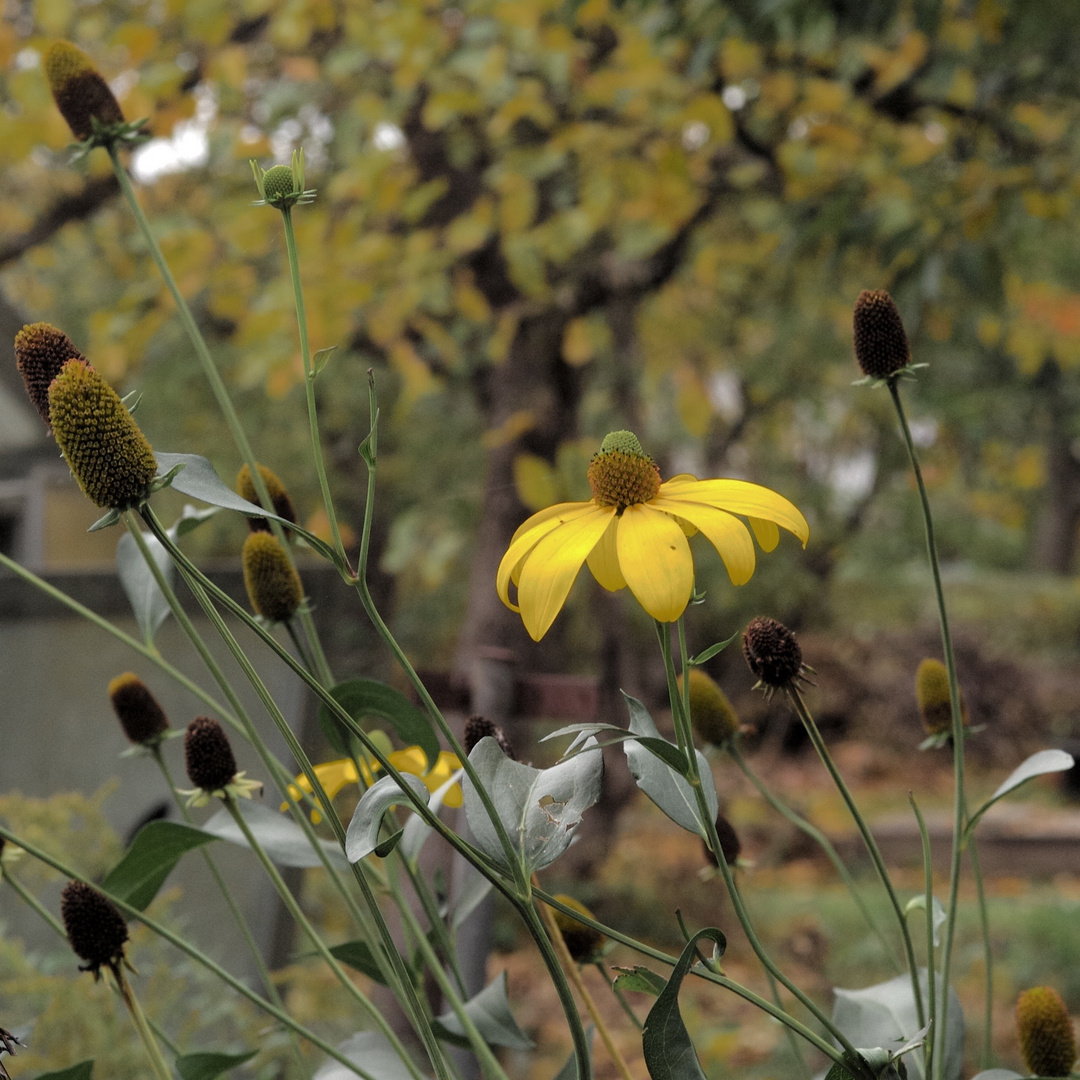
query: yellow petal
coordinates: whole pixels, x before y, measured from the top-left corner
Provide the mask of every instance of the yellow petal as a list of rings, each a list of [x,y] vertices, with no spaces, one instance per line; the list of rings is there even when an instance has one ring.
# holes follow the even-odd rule
[[[509,600],[509,585],[512,579],[516,584],[519,578],[521,564],[532,549],[542,538],[561,525],[597,508],[592,501],[558,504],[532,516],[519,527],[500,563],[497,573],[497,591],[504,604],[516,612],[520,609]]]
[[[750,526],[759,545],[765,553],[773,551],[779,543],[779,530],[775,522],[755,517],[749,517]]]
[[[518,600],[524,624],[533,640],[541,639],[561,609],[572,585],[585,559],[601,538],[615,512],[614,507],[599,507],[589,503],[591,510],[574,516],[543,537],[529,552],[522,566],[518,586]]]
[[[720,554],[733,585],[744,585],[753,574],[756,562],[754,547],[749,532],[744,524],[731,514],[708,505],[685,502],[659,496],[649,504],[657,509],[684,516],[706,536]]]
[[[744,481],[729,479],[715,479],[692,483],[662,484],[658,495],[679,500],[714,506],[729,512],[771,521],[793,533],[805,545],[809,537],[809,527],[801,512],[787,499],[768,488]]]
[[[601,539],[589,554],[587,561],[590,570],[597,581],[603,588],[613,592],[626,587],[626,582],[619,567],[616,540],[618,517],[613,517]]]
[[[647,503],[628,506],[618,521],[617,546],[620,569],[634,596],[648,613],[659,621],[670,622],[680,617],[689,602],[693,585],[693,560],[685,535],[675,520]]]

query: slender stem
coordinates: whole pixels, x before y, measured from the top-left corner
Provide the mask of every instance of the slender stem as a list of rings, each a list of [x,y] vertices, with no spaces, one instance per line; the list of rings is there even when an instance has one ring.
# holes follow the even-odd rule
[[[961,871],[966,800],[964,781],[964,735],[955,660],[942,583],[931,510],[916,450],[900,397],[896,377],[887,382],[917,485],[923,516],[928,557],[930,564],[938,610],[943,649],[949,684],[953,742],[954,782],[954,821],[947,916],[942,961],[942,976],[943,990],[941,1007],[940,1030],[945,1031],[949,1004],[948,993],[953,945],[958,911],[959,882]],[[935,1080],[941,1080],[944,1066],[944,1054],[937,1056]]]
[[[919,1028],[923,1026],[926,1022],[917,964],[910,932],[905,915],[878,846],[844,779],[837,768],[814,720],[808,709],[796,684],[792,682],[786,688],[787,695],[800,718],[819,756],[844,800],[863,840],[879,878],[888,896],[900,927],[907,963],[910,972]]]
[[[870,930],[875,934],[891,964],[898,972],[902,970],[902,965],[893,947],[877,923],[859,892],[851,875],[834,845],[823,832],[791,808],[766,786],[757,774],[753,771],[743,755],[737,737],[727,741],[726,748],[737,765],[766,800],[774,809],[818,844],[832,863]]]
[[[108,898],[130,919],[135,919],[195,961],[259,1008],[299,1034],[303,1038],[365,1080],[373,1080],[361,1068],[323,1039],[295,1020],[286,1012],[263,998],[197,948],[122,898],[91,882],[71,868],[32,843],[23,839],[0,823],[0,837],[20,847],[29,854],[65,877],[91,885]]]
[[[584,982],[580,968],[571,955],[551,909],[545,905],[537,907],[556,953],[561,961],[562,967],[576,990],[620,1076],[625,1080],[634,1080],[629,1068],[617,1046],[593,999]]]
[[[173,1080],[173,1074],[162,1055],[156,1039],[147,1022],[146,1017],[133,990],[125,977],[121,967],[117,966],[111,969],[116,982],[116,986],[148,1054],[155,1074],[162,1080]]]
[[[297,249],[290,207],[282,207],[281,215],[284,228],[290,273],[294,297],[305,380],[305,394],[314,461],[335,550],[344,565],[348,564],[329,487],[321,445],[314,389],[315,373],[312,366],[309,345],[305,306],[300,276]]]
[[[799,1067],[801,1073],[806,1080],[811,1080],[813,1075],[805,1059],[802,1048],[791,1028],[785,1028],[784,1033],[793,1056]],[[776,978],[766,970],[766,975],[772,998],[778,1008],[784,1008]]]
[[[459,965],[453,940],[444,918],[440,916],[437,903],[425,878],[413,861],[402,854],[399,861],[405,871],[428,920],[432,931],[437,937],[460,993],[466,993],[464,977]]]
[[[930,841],[925,821],[913,795],[909,791],[909,800],[917,820],[921,842],[924,876],[924,894],[926,925],[927,971],[927,985],[928,1009],[931,1020],[931,1030],[925,1043],[923,1076],[928,1077],[932,1075],[935,1044],[938,1037],[938,1029],[936,1025],[936,968],[933,913],[933,876]]]
[[[594,962],[597,969],[608,984],[623,1010],[633,1024],[639,1031],[643,1029],[643,1025],[627,1000],[622,990],[617,984],[617,979],[613,979],[602,961],[598,960]]]
[[[11,875],[10,871],[4,870],[0,875],[0,880],[7,881],[23,902],[38,914],[62,939],[67,940],[67,933],[61,922],[31,893],[15,878]]]
[[[290,639],[293,643],[301,660],[314,677],[321,678],[313,660],[306,650],[302,641],[297,632],[296,625],[291,617],[283,623]]]
[[[988,909],[986,899],[984,884],[975,836],[973,831],[968,840],[968,848],[976,889],[984,956],[985,976],[984,1030],[980,1062],[980,1068],[991,1069],[993,1062],[992,1039],[993,1017],[993,962]],[[965,811],[965,820],[969,817]]]

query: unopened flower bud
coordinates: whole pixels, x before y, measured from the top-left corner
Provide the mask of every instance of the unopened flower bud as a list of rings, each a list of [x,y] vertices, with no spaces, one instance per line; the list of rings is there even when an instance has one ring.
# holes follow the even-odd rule
[[[928,734],[933,735],[950,731],[952,726],[951,700],[947,668],[941,661],[933,658],[925,658],[919,664],[916,674],[916,697],[925,728]],[[966,727],[969,722],[966,704],[961,694],[960,706],[962,722]]]
[[[467,720],[464,728],[463,743],[466,754],[470,754],[472,750],[481,739],[489,736],[495,739],[505,755],[512,760],[518,760],[511,744],[500,727],[482,716],[474,715]]]
[[[894,375],[911,362],[910,348],[899,311],[890,295],[884,290],[865,290],[859,295],[854,309],[853,324],[855,356],[864,374],[873,378],[886,379]]]
[[[1017,1028],[1022,1055],[1029,1072],[1037,1077],[1068,1077],[1077,1056],[1075,1038],[1071,1019],[1065,1003],[1057,991],[1049,987],[1038,987],[1026,991],[1019,996],[1016,1010]]]
[[[744,630],[743,649],[745,658],[752,673],[767,689],[780,689],[788,686],[800,678],[803,670],[801,649],[792,631],[776,620],[768,617],[755,617]]]
[[[730,702],[716,682],[698,666],[689,669],[689,695],[691,723],[698,736],[706,742],[720,747],[738,731],[738,719]],[[678,684],[681,692],[683,679],[680,673]]]
[[[157,471],[157,464],[150,444],[118,395],[92,366],[83,360],[72,359],[67,361],[48,389],[49,412],[54,436],[79,486],[91,501],[102,508],[124,508],[145,498]]]
[[[54,100],[76,139],[85,140],[93,134],[93,118],[103,125],[123,123],[124,119],[120,106],[105,80],[85,53],[70,42],[59,40],[50,46],[44,57],[44,68]]]
[[[607,940],[603,933],[558,909],[554,909],[554,919],[569,953],[572,959],[579,964],[589,963],[598,956]],[[595,918],[592,913],[585,905],[566,894],[556,894],[554,898],[568,907],[590,918]]]
[[[126,737],[133,743],[139,745],[156,744],[169,726],[167,716],[159,703],[141,679],[131,671],[115,677],[108,685],[108,696]]]
[[[16,334],[14,345],[17,366],[31,401],[37,409],[47,427],[51,427],[50,420],[48,391],[50,384],[68,360],[75,359],[86,362],[86,358],[75,346],[67,335],[51,324],[41,322],[26,325]]]
[[[242,564],[245,584],[253,611],[272,622],[285,622],[295,614],[303,598],[303,587],[298,574],[278,540],[270,532],[253,532],[248,537],[242,550]]]
[[[86,965],[82,970],[92,971],[97,976],[102,965],[115,967],[123,957],[124,946],[128,939],[128,929],[123,916],[113,902],[93,887],[81,881],[71,881],[63,889],[61,895],[61,916],[69,942],[75,953]]]
[[[295,509],[287,490],[275,472],[260,464],[258,470],[271,500],[273,512],[291,523],[295,524],[297,520]],[[257,505],[260,503],[249,466],[245,463],[239,470],[236,481],[236,490],[242,498]],[[247,520],[251,531],[270,532],[270,525],[266,518],[250,516]]]
[[[186,771],[191,782],[196,788],[208,793],[224,790],[233,780],[237,773],[237,764],[230,744],[225,732],[216,720],[205,716],[194,719],[187,727],[184,742]]]

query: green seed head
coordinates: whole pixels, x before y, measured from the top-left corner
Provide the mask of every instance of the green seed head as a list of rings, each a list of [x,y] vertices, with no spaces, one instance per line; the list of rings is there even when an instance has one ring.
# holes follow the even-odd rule
[[[296,187],[291,166],[277,165],[266,171],[262,176],[264,194],[267,201],[273,203],[282,199],[296,192]]]
[[[1037,987],[1020,994],[1016,1008],[1017,1028],[1022,1055],[1030,1073],[1039,1077],[1068,1077],[1077,1056],[1075,1037],[1069,1012],[1059,993],[1051,987]]]
[[[659,469],[655,462],[645,454],[637,437],[630,431],[615,431],[606,436],[599,451],[590,462],[587,474],[595,502],[601,506],[615,506],[621,512],[626,506],[647,502],[656,496],[661,485]]]
[[[646,457],[640,442],[634,433],[627,430],[620,430],[607,434],[602,443],[600,453],[604,453],[615,450],[620,451],[625,454],[641,457]]]
[[[696,733],[706,742],[718,746],[722,745],[738,731],[738,719],[729,700],[715,681],[698,667],[692,667],[689,672],[689,693],[691,722]],[[680,691],[682,686],[681,674],[678,679]]]
[[[916,674],[916,697],[927,734],[939,734],[950,730],[952,723],[949,683],[947,669],[941,661],[933,658],[925,658],[920,662]],[[963,725],[968,726],[967,707],[961,694],[961,714]]]
[[[295,614],[303,598],[303,588],[298,574],[278,540],[270,532],[252,532],[243,546],[242,560],[245,583],[253,611],[273,622],[285,622]]]

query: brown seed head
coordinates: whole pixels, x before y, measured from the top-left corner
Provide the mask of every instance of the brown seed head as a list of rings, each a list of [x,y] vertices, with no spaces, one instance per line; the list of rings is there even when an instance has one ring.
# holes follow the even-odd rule
[[[49,412],[54,436],[80,488],[97,506],[105,508],[124,508],[145,498],[157,471],[157,464],[150,444],[116,392],[90,364],[82,360],[67,360],[49,388]]]
[[[169,727],[167,716],[159,703],[141,679],[131,671],[115,677],[108,685],[108,694],[115,713],[127,738],[133,743],[141,745],[158,743],[162,735]]]
[[[741,852],[741,843],[734,828],[729,820],[722,813],[717,816],[715,824],[718,838],[723,855],[729,867],[734,866]],[[715,855],[706,842],[704,845],[706,857],[715,865],[719,865]]]
[[[899,311],[890,295],[884,290],[864,290],[858,297],[854,310],[853,322],[855,355],[861,369],[867,376],[883,379],[891,377],[911,362],[910,348]]]
[[[82,881],[71,881],[63,889],[61,895],[61,917],[71,946],[76,954],[87,965],[81,970],[91,970],[97,975],[102,965],[116,966],[123,957],[123,948],[128,939],[128,930],[124,918],[113,902],[97,890]]]
[[[61,40],[53,43],[45,53],[44,68],[54,100],[77,140],[88,139],[93,133],[92,117],[104,125],[123,123],[124,117],[118,102],[104,79],[84,52],[72,43]]]
[[[237,764],[227,736],[218,721],[205,717],[198,717],[188,725],[185,735],[185,764],[188,777],[195,788],[211,793],[223,790],[233,779],[237,772]]]
[[[948,674],[945,665],[939,660],[932,658],[925,658],[919,664],[916,674],[916,697],[927,734],[939,734],[951,730],[952,720]],[[966,704],[961,693],[961,715],[963,724],[967,726],[969,722]]]
[[[66,334],[51,324],[41,322],[24,326],[16,335],[14,345],[17,367],[21,375],[29,397],[41,416],[47,427],[51,427],[50,421],[48,392],[50,384],[68,360],[75,359],[86,362],[86,358],[74,345]]]
[[[588,963],[598,955],[606,942],[606,936],[592,927],[557,909],[553,909],[554,918],[572,959],[579,964]],[[590,918],[594,918],[593,914],[585,905],[566,894],[556,894],[554,898],[574,910]]]
[[[270,496],[274,513],[295,525],[297,519],[296,512],[290,496],[277,474],[267,467],[258,464],[258,470]],[[236,481],[236,489],[239,495],[249,502],[259,505],[259,500],[249,467],[246,463],[239,470]],[[257,517],[247,518],[250,531],[271,531],[267,518]]]
[[[689,671],[689,694],[691,723],[698,736],[706,742],[720,747],[738,731],[738,719],[730,702],[716,682],[699,667],[691,667]],[[682,675],[677,679],[680,691],[682,687]]]
[[[513,748],[502,729],[494,723],[479,715],[473,715],[466,721],[463,737],[463,745],[468,755],[481,739],[489,736],[494,738],[506,756],[515,761],[518,760]]]
[[[242,560],[244,579],[252,608],[256,613],[273,622],[285,622],[295,614],[303,598],[303,588],[300,578],[279,541],[270,532],[253,532],[247,537],[242,552]]]
[[[1026,991],[1019,996],[1016,1010],[1017,1028],[1022,1055],[1030,1073],[1039,1077],[1068,1077],[1077,1056],[1075,1037],[1069,1012],[1059,993],[1051,987],[1037,987]]]
[[[802,672],[802,658],[801,649],[792,631],[776,620],[768,617],[755,617],[748,625],[744,633],[743,646],[744,656],[753,674],[766,688],[777,689],[786,687],[798,679]]]

